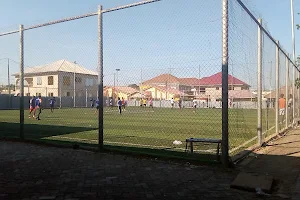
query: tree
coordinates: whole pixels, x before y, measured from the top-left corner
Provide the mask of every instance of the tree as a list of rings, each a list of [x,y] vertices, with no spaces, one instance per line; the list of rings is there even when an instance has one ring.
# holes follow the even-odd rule
[[[296,88],[299,89],[300,87],[300,78],[296,78],[295,83]],[[296,64],[299,70],[300,64],[300,56],[298,56],[296,62]],[[299,26],[297,23],[297,28],[298,30],[298,26]]]
[[[131,84],[127,86],[133,88],[134,88],[138,90],[139,90],[139,86],[136,84]]]

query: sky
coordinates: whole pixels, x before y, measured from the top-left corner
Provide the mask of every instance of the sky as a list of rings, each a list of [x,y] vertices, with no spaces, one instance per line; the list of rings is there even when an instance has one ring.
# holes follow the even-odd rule
[[[200,77],[208,76],[221,71],[222,23],[221,0],[163,0],[159,2],[104,14],[103,18],[104,76],[104,85],[113,85],[115,69],[121,69],[117,76],[118,84],[123,85],[137,83],[163,73],[170,73],[179,77]],[[62,59],[73,61],[91,70],[96,70],[97,64],[97,16],[26,31],[24,35],[24,61],[26,67],[46,64]],[[25,28],[29,26],[67,17],[74,16],[97,11],[97,7],[100,3],[105,9],[140,1],[138,0],[91,0],[87,1],[73,0],[54,0],[50,1],[30,0],[25,1],[17,0],[12,1],[6,0],[0,0],[0,32],[4,32],[18,29],[19,24],[23,24]],[[230,0],[229,11],[229,59],[230,65],[229,72],[254,87],[256,83],[256,75],[257,57],[257,26],[234,0]],[[262,17],[264,25],[274,38],[279,41],[282,46],[288,53],[292,53],[290,0],[242,0],[257,17]],[[4,58],[10,58],[10,73],[16,73],[19,69],[19,34],[0,37],[0,84],[7,84],[7,62]],[[264,63],[275,63],[274,46],[266,37],[264,52]],[[266,64],[264,77],[272,77],[274,72],[271,68],[273,64]],[[296,55],[300,54],[300,47],[297,43],[300,31],[295,30],[296,42]],[[300,1],[295,1],[295,13],[300,12]],[[300,16],[295,14],[295,23],[300,22]]]

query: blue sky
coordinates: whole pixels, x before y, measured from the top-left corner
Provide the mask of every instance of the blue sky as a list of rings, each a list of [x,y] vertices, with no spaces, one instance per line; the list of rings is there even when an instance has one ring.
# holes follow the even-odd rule
[[[221,0],[164,0],[160,2],[104,14],[104,83],[108,85],[113,83],[113,74],[116,68],[120,68],[119,79],[119,84],[124,85],[136,83],[162,73],[171,73],[180,77],[201,77],[211,75],[221,70],[221,5]],[[97,17],[74,21],[28,31],[25,32],[25,66],[32,66],[45,64],[61,59],[66,59],[77,62],[87,68],[95,70],[97,65]],[[32,25],[66,17],[79,15],[89,12],[94,12],[99,4],[103,5],[104,9],[135,2],[139,0],[91,0],[87,1],[73,0],[63,0],[41,1],[37,0],[15,1],[2,0],[0,8],[0,15],[1,21],[0,32],[18,29],[18,25],[22,23],[26,27]],[[257,62],[255,45],[257,30],[255,25],[234,2],[232,6],[231,31],[231,64],[230,72],[239,78],[254,86],[256,81],[255,73],[250,73]],[[282,45],[288,52],[292,52],[290,13],[290,0],[243,0],[257,17],[262,17],[265,24],[273,36],[280,41]],[[8,57],[17,61],[19,60],[18,34],[0,37],[0,59]],[[6,65],[5,60],[0,60],[0,84],[6,84]],[[11,73],[19,71],[17,63],[11,63]],[[295,12],[300,11],[300,2],[295,0]],[[300,21],[300,16],[296,15],[295,22]],[[296,30],[296,40],[300,36],[299,31]],[[300,51],[300,47],[296,44],[296,53]],[[271,54],[273,60],[272,51],[267,51],[266,54]]]

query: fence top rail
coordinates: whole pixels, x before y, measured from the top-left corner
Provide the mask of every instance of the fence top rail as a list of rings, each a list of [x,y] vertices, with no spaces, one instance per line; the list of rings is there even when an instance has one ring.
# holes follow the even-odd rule
[[[11,34],[18,33],[19,31],[20,30],[15,30],[13,31],[5,32],[0,34],[0,36],[10,35]]]
[[[76,20],[78,19],[85,18],[93,16],[98,15],[98,12],[91,12],[93,13],[82,14],[84,15],[75,16],[58,20],[48,22],[31,26],[23,29],[24,31],[27,30],[38,28],[51,25],[65,22],[70,21]],[[102,13],[106,13],[114,11],[120,10],[137,6],[147,4],[157,2],[162,0],[145,0],[143,1],[142,1],[134,3],[116,7],[114,8],[106,9],[102,10]],[[15,31],[3,32],[5,33],[0,33],[0,36],[3,36],[11,34],[17,33],[21,30],[13,30]]]
[[[249,15],[260,28],[272,41],[286,57],[293,65],[296,69],[300,72],[300,71],[297,66],[294,62],[295,61],[292,61],[288,55],[281,47],[276,41],[268,32],[258,21],[255,17],[251,12],[245,5],[241,0],[236,0],[240,5]]]

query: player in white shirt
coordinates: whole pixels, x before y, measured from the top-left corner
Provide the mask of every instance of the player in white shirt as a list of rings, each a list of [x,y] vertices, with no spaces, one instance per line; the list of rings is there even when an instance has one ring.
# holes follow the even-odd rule
[[[193,112],[196,112],[197,104],[197,102],[196,97],[193,101]]]
[[[171,107],[173,110],[174,106],[174,99],[172,97],[171,102]]]

